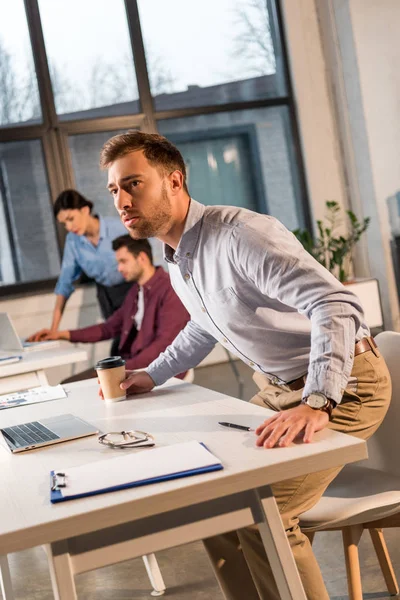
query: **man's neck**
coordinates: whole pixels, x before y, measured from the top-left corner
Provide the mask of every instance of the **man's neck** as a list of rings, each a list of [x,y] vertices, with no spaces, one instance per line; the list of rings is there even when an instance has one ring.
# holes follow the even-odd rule
[[[145,285],[154,275],[156,271],[156,266],[152,265],[143,271],[142,275],[138,278],[137,283],[141,286]]]
[[[171,226],[166,233],[161,234],[156,236],[158,239],[169,246],[175,250],[178,246],[184,231],[186,221],[190,205],[190,197],[187,197],[186,201],[182,203],[173,219]]]

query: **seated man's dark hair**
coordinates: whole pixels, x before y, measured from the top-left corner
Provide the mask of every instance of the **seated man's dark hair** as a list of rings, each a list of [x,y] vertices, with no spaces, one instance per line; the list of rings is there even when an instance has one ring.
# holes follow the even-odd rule
[[[134,239],[130,237],[131,236],[127,234],[115,238],[112,242],[112,247],[114,251],[116,251],[123,247],[126,247],[128,251],[136,257],[140,252],[144,252],[148,257],[152,265],[153,263],[153,258],[151,245],[147,239]]]

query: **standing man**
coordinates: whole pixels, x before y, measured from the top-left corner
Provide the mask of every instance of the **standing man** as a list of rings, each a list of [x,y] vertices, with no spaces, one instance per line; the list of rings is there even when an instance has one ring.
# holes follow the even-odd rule
[[[191,320],[170,346],[143,372],[130,374],[122,386],[131,393],[149,391],[177,373],[197,365],[218,341],[254,369],[264,381],[264,389],[252,400],[276,411],[276,415],[267,419],[257,429],[256,445],[266,448],[289,445],[300,433],[304,442],[311,442],[314,433],[326,427],[368,439],[383,420],[390,401],[391,387],[388,370],[370,334],[358,299],[307,253],[293,235],[274,218],[235,207],[206,207],[190,198],[187,187],[185,165],[179,150],[163,136],[133,131],[112,138],[103,146],[100,165],[108,170],[108,187],[123,222],[134,238],[154,236],[163,241],[172,284],[191,316]],[[205,540],[205,545],[226,598],[231,600],[280,599],[257,529],[247,529]],[[308,539],[299,528],[299,515],[313,506],[341,468],[336,468],[281,482],[272,487],[308,600],[330,600]]]
[[[117,337],[119,341],[118,353],[124,358],[128,369],[140,369],[146,367],[163,352],[185,326],[190,317],[186,310],[172,288],[169,277],[162,267],[154,267],[151,246],[147,239],[135,240],[126,234],[113,240],[112,244],[119,273],[131,286],[121,307],[103,323],[79,329],[59,331],[43,330],[43,339],[50,340],[64,339],[73,342],[85,342],[92,343]],[[67,379],[63,383],[83,380],[97,376],[95,369],[91,368]]]

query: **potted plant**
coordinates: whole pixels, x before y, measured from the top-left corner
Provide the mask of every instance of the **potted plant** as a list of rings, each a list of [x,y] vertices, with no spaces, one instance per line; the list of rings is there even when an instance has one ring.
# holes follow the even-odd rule
[[[314,238],[308,230],[295,229],[294,234],[308,252],[343,283],[348,285],[359,298],[364,310],[368,324],[372,328],[379,328],[383,327],[383,321],[378,282],[376,279],[356,280],[349,281],[353,271],[352,266],[352,260],[354,247],[371,222],[369,217],[359,221],[355,214],[350,210],[346,211],[348,219],[348,232],[345,236],[338,231],[342,223],[341,206],[335,201],[326,201],[327,224],[321,220],[317,220],[318,237]]]
[[[293,233],[299,240],[307,251],[342,282],[348,281],[352,268],[352,255],[354,246],[368,227],[370,222],[369,216],[360,222],[354,213],[349,210],[346,211],[349,221],[349,232],[346,236],[338,234],[337,231],[342,223],[342,219],[340,215],[341,209],[339,205],[336,201],[326,201],[326,207],[327,215],[326,219],[328,223],[327,227],[320,219],[317,222],[319,237],[314,239],[308,230],[304,230],[296,229]]]

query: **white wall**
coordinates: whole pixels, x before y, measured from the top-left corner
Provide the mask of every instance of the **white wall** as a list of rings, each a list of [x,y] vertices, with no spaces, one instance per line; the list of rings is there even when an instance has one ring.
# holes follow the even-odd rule
[[[343,207],[352,209],[360,219],[366,216],[371,216],[371,226],[358,247],[355,264],[355,276],[370,277],[379,278],[386,328],[400,329],[398,300],[390,250],[390,232],[386,200],[400,189],[400,72],[398,68],[400,56],[399,32],[400,28],[400,1],[393,0],[281,0],[291,73],[296,101],[311,207],[314,219],[323,218],[325,201],[329,199],[337,200]]]
[[[391,311],[392,327],[400,330],[399,305],[396,287],[394,279],[389,241],[391,236],[389,214],[387,204],[388,199],[400,190],[400,8],[400,0],[349,0],[349,5],[362,100],[374,192],[381,234],[381,240],[376,236],[369,240],[371,249],[370,258],[374,275],[384,271],[387,282],[387,302]],[[377,246],[382,242],[382,248]]]
[[[285,34],[289,58],[289,64],[296,103],[311,208],[314,219],[322,219],[325,215],[325,201],[334,200],[347,207],[347,198],[344,185],[340,149],[325,62],[316,7],[315,0],[281,0]]]

